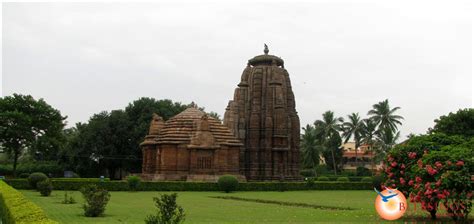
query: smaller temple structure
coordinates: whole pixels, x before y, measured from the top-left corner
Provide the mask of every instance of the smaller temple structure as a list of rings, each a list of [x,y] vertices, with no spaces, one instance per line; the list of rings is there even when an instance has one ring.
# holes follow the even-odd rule
[[[198,181],[216,181],[220,175],[231,174],[242,180],[246,178],[239,174],[239,157],[241,149],[243,145],[231,132],[228,128],[221,124],[221,122],[209,116],[195,106],[189,108],[165,122],[160,116],[154,114],[150,125],[149,132],[145,139],[141,144],[143,155],[142,178],[146,180],[175,180]]]

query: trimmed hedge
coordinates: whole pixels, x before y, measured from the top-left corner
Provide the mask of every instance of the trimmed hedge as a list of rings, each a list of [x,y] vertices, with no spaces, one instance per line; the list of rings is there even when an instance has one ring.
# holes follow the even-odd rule
[[[281,191],[282,188],[289,191],[302,190],[368,190],[373,189],[372,183],[358,182],[346,182],[324,181],[316,181],[311,186],[304,182],[243,182],[238,184],[237,191]],[[213,182],[195,182],[173,181],[168,181],[166,182],[141,182],[137,190],[140,191],[220,191],[218,184]],[[92,183],[88,181],[70,180],[64,181],[60,179],[52,179],[53,188],[56,190],[77,190],[86,185]],[[129,187],[127,181],[106,181],[104,182],[96,182],[97,185],[110,191],[128,191]],[[25,179],[7,179],[6,181],[13,187],[19,189],[30,189],[30,187]]]
[[[4,223],[21,224],[28,224],[32,223],[45,224],[52,224],[57,222],[52,220],[47,217],[42,209],[32,202],[26,199],[20,192],[9,186],[5,182],[0,180],[0,213],[3,215],[2,220]],[[27,186],[29,184],[25,181]]]

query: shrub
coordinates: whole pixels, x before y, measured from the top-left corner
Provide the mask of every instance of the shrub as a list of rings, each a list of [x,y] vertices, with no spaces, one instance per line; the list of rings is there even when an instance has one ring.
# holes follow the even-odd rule
[[[85,204],[83,206],[84,211],[84,215],[87,217],[95,217],[99,216],[104,213],[107,204],[110,199],[110,194],[107,190],[99,188],[98,186],[94,184],[89,184],[91,185],[86,185],[85,187],[81,188],[80,192],[82,193],[85,200]]]
[[[224,192],[228,193],[237,189],[238,185],[239,184],[237,179],[234,176],[230,175],[223,175],[218,179],[218,183],[220,190],[224,191]]]
[[[141,180],[140,177],[132,175],[133,176],[128,176],[127,180],[129,188],[131,191],[135,191],[139,189],[138,188],[140,184]]]
[[[385,176],[381,175],[378,175],[374,176],[372,181],[373,187],[380,191],[383,191],[382,186],[385,181]]]
[[[373,181],[374,180],[370,177],[363,177],[361,180],[361,182],[372,183]]]
[[[325,176],[321,176],[317,178],[317,181],[329,181],[329,178]]]
[[[29,178],[28,176],[28,181],[30,185],[33,189],[36,189],[37,187],[37,183],[45,180],[49,178],[43,173],[39,172],[35,172],[35,173],[30,174]]]
[[[369,176],[371,175],[371,171],[368,168],[364,167],[357,167],[356,170],[356,176]]]
[[[156,215],[150,215],[145,219],[145,223],[150,224],[178,224],[184,222],[185,216],[184,209],[176,203],[177,193],[171,194],[164,194],[159,197],[161,198],[154,197],[153,199],[158,210]]]
[[[27,178],[31,175],[28,173],[22,173],[17,177],[22,178]]]
[[[339,182],[349,182],[349,178],[347,177],[338,177],[337,180]]]
[[[312,188],[315,184],[315,178],[306,178],[305,181],[308,188]]]
[[[9,186],[5,182],[0,180],[0,214],[2,214],[2,218],[5,223],[31,223],[52,224],[57,222],[47,218],[43,210],[35,204],[25,198],[20,192]]]
[[[75,204],[76,202],[77,201],[73,198],[72,193],[70,195],[67,190],[66,192],[65,190],[64,199],[62,202],[64,204]]]
[[[42,196],[49,196],[51,194],[53,187],[50,180],[48,179],[46,179],[37,183],[37,190],[39,191]]]

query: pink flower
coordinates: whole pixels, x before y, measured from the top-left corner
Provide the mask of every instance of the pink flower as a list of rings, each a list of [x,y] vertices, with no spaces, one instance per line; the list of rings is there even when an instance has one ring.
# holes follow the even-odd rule
[[[400,181],[401,185],[405,185],[406,183],[406,181],[402,178],[400,178]]]
[[[413,186],[414,185],[414,181],[412,180],[411,179],[408,183],[409,186]]]
[[[436,182],[436,186],[439,187],[441,184],[441,180],[439,180]]]
[[[437,193],[437,197],[440,199],[443,199],[447,197],[443,194],[441,193],[439,193],[438,195]]]
[[[436,174],[437,172],[437,170],[432,168],[432,166],[430,165],[426,165],[426,169],[428,173],[432,176]]]
[[[465,163],[461,160],[460,160],[455,164],[458,166],[463,166],[464,164]]]
[[[409,152],[408,155],[410,159],[415,159],[417,155],[416,152]]]
[[[420,158],[417,162],[418,167],[421,168],[423,167],[423,163],[421,159]]]
[[[388,178],[392,178],[394,175],[395,174],[391,173],[388,175]]]
[[[399,167],[402,169],[405,169],[405,164],[403,164]]]
[[[452,165],[452,162],[451,161],[447,161],[447,165],[450,166]]]
[[[439,169],[443,166],[441,162],[437,161],[436,163],[435,161],[435,166]]]
[[[422,178],[421,178],[417,176],[415,179],[417,183],[421,183],[422,182]]]
[[[389,155],[387,160],[390,162],[393,161],[393,157],[390,155]]]
[[[391,166],[395,168],[397,165],[397,161],[396,163],[395,161],[391,163]]]

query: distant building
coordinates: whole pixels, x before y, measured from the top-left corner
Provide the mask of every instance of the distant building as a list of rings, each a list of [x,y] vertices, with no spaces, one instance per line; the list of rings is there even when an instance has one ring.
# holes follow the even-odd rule
[[[359,167],[364,167],[375,170],[379,169],[381,165],[380,163],[374,164],[373,163],[374,154],[371,150],[370,145],[364,144],[358,147],[356,154],[355,142],[348,142],[342,145],[343,149],[343,169],[346,170],[355,171]]]

